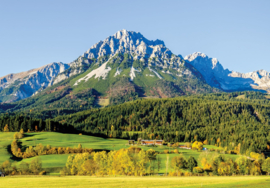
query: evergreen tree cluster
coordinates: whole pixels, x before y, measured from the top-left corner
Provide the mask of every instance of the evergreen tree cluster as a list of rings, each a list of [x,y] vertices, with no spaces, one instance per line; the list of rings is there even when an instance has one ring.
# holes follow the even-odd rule
[[[60,116],[54,119],[56,121],[65,121],[65,123],[73,126],[79,130],[94,134],[99,134],[110,137],[127,138],[138,139],[136,138],[151,139],[162,139],[168,142],[183,142],[206,141],[206,143],[223,147],[227,147],[228,150],[237,150],[236,147],[239,147],[240,153],[246,152],[246,150],[258,152],[265,151],[270,140],[269,129],[269,121],[270,107],[261,105],[238,102],[233,102],[215,101],[195,99],[183,99],[162,99],[140,100],[130,102],[120,105],[102,109],[79,112],[72,115]]]
[[[51,119],[41,120],[43,119],[37,119],[29,117],[19,115],[15,115],[11,116],[10,115],[2,114],[0,117],[0,130],[4,132],[18,132],[22,129],[24,132],[37,131],[46,131],[65,132],[70,133],[74,132],[75,134],[76,130],[72,126],[64,125]]]

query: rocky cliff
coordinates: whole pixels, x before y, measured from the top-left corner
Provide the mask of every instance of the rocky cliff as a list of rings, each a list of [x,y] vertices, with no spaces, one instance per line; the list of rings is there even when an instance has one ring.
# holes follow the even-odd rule
[[[10,74],[6,76],[0,78],[0,101],[6,102],[10,102],[20,100],[31,96],[40,91],[53,84],[53,81],[58,74],[64,71],[68,68],[69,68],[69,65],[61,63],[52,63],[42,67],[28,71],[15,74]]]
[[[211,92],[218,91],[210,87],[217,88],[224,91],[253,90],[257,90],[270,91],[270,73],[263,70],[243,74],[225,69],[223,67],[216,58],[211,58],[204,54],[199,52],[194,53],[183,58],[181,55],[175,55],[166,47],[164,42],[160,40],[147,40],[141,33],[125,30],[121,30],[104,40],[97,43],[80,56],[74,61],[68,64],[58,63],[52,63],[42,67],[25,72],[10,75],[0,78],[0,102],[10,102],[20,100],[34,95],[48,87],[59,83],[72,77],[69,87],[90,88],[96,88],[101,94],[110,93],[108,87],[123,78],[127,78],[134,84],[134,88],[139,88],[144,95],[163,96],[176,96],[165,90],[166,86],[176,93],[183,94],[188,94],[202,92]],[[100,87],[104,88],[99,91]]]
[[[216,58],[211,58],[204,54],[205,53],[196,52],[192,54],[185,57],[185,60],[196,68],[203,76],[208,84],[212,86],[223,90],[224,91],[231,91],[254,90],[260,90],[270,92],[270,73],[264,70],[261,70],[248,73],[241,73],[228,70],[223,68],[223,67]]]

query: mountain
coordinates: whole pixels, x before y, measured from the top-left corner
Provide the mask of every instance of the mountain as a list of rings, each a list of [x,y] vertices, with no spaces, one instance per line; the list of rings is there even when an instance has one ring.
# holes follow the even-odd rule
[[[69,70],[58,75],[54,83],[57,83],[68,78],[69,77],[83,72],[83,67],[89,66],[93,61],[103,59],[101,58],[107,57],[106,62],[101,60],[102,63],[107,63],[111,60],[114,60],[118,54],[129,54],[132,61],[133,60],[137,60],[143,62],[147,67],[155,66],[164,69],[169,68],[173,68],[179,72],[178,76],[181,76],[183,74],[192,74],[189,70],[183,69],[183,58],[173,55],[171,51],[167,48],[165,46],[164,42],[160,40],[151,41],[147,39],[141,34],[133,31],[122,30],[111,36],[102,41],[94,45],[75,61],[70,64],[70,68]],[[96,75],[95,78],[104,77],[109,70],[105,71],[107,64],[99,68],[99,75],[92,71],[92,74]],[[132,80],[136,74],[137,70],[131,65],[131,70],[130,74]],[[153,72],[151,68],[149,69],[152,74],[148,76],[156,76],[161,79],[163,78],[155,71]],[[117,75],[120,75],[121,69],[118,68]]]
[[[243,74],[231,71],[223,68],[216,58],[210,58],[205,54],[197,52],[187,56],[184,58],[180,55],[176,55],[169,50],[161,40],[148,40],[141,33],[125,30],[121,30],[102,41],[98,42],[80,56],[74,61],[68,64],[58,63],[52,63],[42,67],[25,72],[10,75],[0,78],[0,102],[12,103],[12,107],[17,105],[16,109],[20,109],[19,104],[25,108],[56,109],[60,108],[80,110],[91,107],[98,107],[103,100],[110,100],[109,104],[116,104],[136,99],[139,97],[152,97],[166,98],[193,94],[219,92],[224,91],[228,92],[232,91],[255,90],[269,91],[270,79],[269,73],[263,70],[250,73]],[[21,100],[21,102],[13,103]]]
[[[80,75],[72,80],[73,86],[77,91],[83,88],[91,87],[97,90],[102,95],[110,96],[115,95],[116,90],[111,88],[117,81],[122,83],[120,90],[129,85],[133,85],[133,89],[138,96],[165,97],[172,97],[187,94],[218,91],[208,86],[200,73],[191,65],[186,63],[182,57],[174,55],[165,45],[163,41],[159,40],[152,41],[145,38],[142,34],[135,32],[124,30],[122,30],[117,32],[117,33],[94,45],[75,61],[69,64],[70,68],[58,75],[53,83],[56,84],[73,76]],[[128,78],[130,82],[122,81]]]
[[[210,86],[215,87],[227,92],[233,91],[254,90],[258,90],[263,91],[269,93],[270,91],[270,73],[264,70],[261,70],[248,73],[242,73],[231,71],[223,68],[223,67],[216,58],[210,58],[203,53],[197,52],[192,54],[185,57],[184,59],[198,70],[203,76],[206,81]]]
[[[38,109],[41,111],[55,109],[48,113],[61,113],[66,110],[73,111],[83,110],[100,106],[100,103],[106,100],[110,100],[109,104],[117,104],[136,99],[139,97],[159,97],[164,98],[201,93],[205,93],[218,92],[218,89],[210,87],[204,79],[202,74],[198,71],[190,64],[185,61],[182,56],[173,54],[165,45],[164,41],[158,40],[153,41],[146,39],[142,34],[135,32],[122,30],[94,45],[74,61],[68,64],[58,63],[53,63],[37,69],[1,78],[1,83],[2,89],[0,93],[0,101],[8,103],[9,101],[10,105],[5,104],[3,109],[12,111],[21,110],[29,110]]]
[[[0,101],[7,102],[17,101],[25,98],[29,97],[53,84],[53,80],[57,75],[65,70],[69,67],[69,65],[61,63],[52,63],[47,65],[46,65],[39,68],[30,70],[28,71],[15,74],[10,74],[6,76],[0,78]]]

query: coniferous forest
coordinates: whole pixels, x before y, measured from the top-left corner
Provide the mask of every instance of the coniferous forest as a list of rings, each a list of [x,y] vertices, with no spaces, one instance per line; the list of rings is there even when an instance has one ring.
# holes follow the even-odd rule
[[[77,113],[55,116],[44,119],[41,115],[34,112],[22,113],[24,112],[2,114],[0,118],[0,130],[5,131],[18,131],[22,129],[25,131],[44,131],[67,132],[83,132],[87,134],[111,138],[120,138],[137,140],[138,138],[147,139],[155,139],[173,143],[180,142],[189,142],[200,141],[208,144],[222,147],[233,153],[239,152],[243,154],[247,152],[256,152],[260,153],[268,150],[270,144],[269,125],[269,118],[270,110],[269,101],[260,92],[234,92],[236,93],[212,94],[207,94],[189,97],[184,97],[168,99],[141,99],[114,106],[98,109],[85,110]],[[245,99],[237,99],[240,95],[245,97]],[[239,151],[235,151],[237,146]]]

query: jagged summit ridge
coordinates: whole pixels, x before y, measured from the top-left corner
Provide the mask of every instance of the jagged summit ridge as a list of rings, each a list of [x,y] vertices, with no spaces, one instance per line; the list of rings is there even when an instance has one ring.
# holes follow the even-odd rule
[[[184,59],[189,61],[190,62],[197,63],[201,63],[200,60],[202,60],[206,63],[208,64],[205,66],[211,67],[212,65],[212,69],[217,68],[215,67],[219,67],[223,69],[223,67],[219,62],[217,58],[209,58],[206,54],[199,52],[194,52],[193,54],[187,55]]]
[[[58,63],[52,63],[36,69],[16,74],[10,74],[4,77],[0,78],[0,102],[10,102],[26,98],[35,94],[52,85],[60,82],[74,76],[74,81],[71,87],[88,82],[90,87],[93,80],[97,83],[118,77],[128,77],[131,82],[135,83],[137,79],[154,80],[160,80],[166,82],[166,80],[171,79],[170,82],[188,78],[187,80],[192,77],[210,85],[225,91],[249,90],[260,89],[258,90],[270,91],[270,73],[264,70],[261,70],[243,74],[226,69],[219,63],[218,59],[209,57],[205,54],[200,52],[196,52],[187,56],[184,58],[180,55],[175,55],[166,47],[164,42],[160,40],[147,40],[140,32],[128,31],[124,29],[119,31],[94,45],[74,61],[68,64]],[[122,66],[127,54],[128,59],[125,60],[128,65]],[[75,76],[85,72],[84,75],[77,77]]]
[[[52,85],[53,83],[54,78],[60,73],[64,71],[69,68],[69,65],[65,64],[61,62],[54,62],[36,69],[32,69],[32,70],[15,74],[10,74],[1,78],[0,79],[0,92],[2,92],[5,88],[9,88],[11,87],[13,88],[10,93],[9,91],[0,94],[4,95],[8,95],[7,97],[7,101],[14,101],[23,99],[31,96],[37,92],[38,91],[45,89],[47,87]]]
[[[196,52],[194,53],[189,55],[184,58],[184,59],[197,69],[203,76],[207,83],[212,86],[215,87],[222,89],[218,79],[223,77],[227,75],[228,73],[228,69],[224,70],[223,66],[222,66],[216,58],[210,58],[205,54],[200,52]]]
[[[92,60],[102,58],[107,56],[109,59],[117,54],[129,54],[132,60],[139,60],[145,63],[145,65],[149,67],[154,66],[162,68],[172,68],[177,69],[179,73],[178,76],[185,75],[192,73],[185,69],[182,70],[183,66],[182,57],[174,55],[165,45],[163,41],[159,40],[149,40],[144,37],[141,33],[137,32],[124,30],[121,30],[113,35],[108,37],[104,40],[99,42],[94,45],[75,61],[69,64],[73,70],[60,75],[55,79],[54,84],[58,83],[63,80],[69,78],[69,77],[83,72],[85,70],[79,69],[84,65],[90,65]],[[82,80],[86,81],[93,77],[96,79],[105,79],[108,73],[111,69],[111,65],[106,62],[106,66],[104,65],[101,67],[97,68],[82,78],[76,81],[75,85],[78,85]],[[132,81],[136,76],[137,72],[131,64],[130,69],[131,67],[130,77]],[[121,69],[116,69],[119,71],[115,72],[115,77],[120,75]],[[162,78],[157,72],[153,75],[161,79]]]
[[[241,73],[233,71],[229,71],[228,69],[224,69],[223,67],[216,58],[210,58],[203,53],[196,52],[185,57],[185,60],[195,67],[204,77],[207,83],[212,86],[219,88],[225,91],[249,90],[257,89],[258,90],[262,90],[270,92],[270,73],[264,70],[262,70],[246,73]]]
[[[103,41],[101,41],[94,45],[88,50],[83,54],[83,57],[88,58],[95,58],[97,59],[102,56],[109,55],[113,55],[117,53],[134,53],[138,55],[139,56],[147,58],[151,57],[160,56],[167,54],[169,55],[172,54],[171,51],[166,48],[164,42],[160,40],[158,40],[152,41],[145,38],[142,34],[132,31],[128,31],[124,29],[119,31],[112,36],[111,36],[107,38]]]
[[[141,33],[132,31],[128,31],[124,29],[117,32],[113,35],[106,38],[106,39],[95,44],[89,49],[81,56],[75,61],[74,61],[69,64],[72,70],[58,75],[54,81],[54,85],[70,77],[81,73],[85,71],[82,67],[85,66],[90,66],[92,62],[91,63],[92,58],[97,60],[102,57],[107,56],[111,57],[118,53],[125,54],[130,54],[135,61],[137,59],[143,61],[147,60],[150,65],[149,66],[153,65],[162,67],[177,66],[181,65],[181,60],[182,58],[177,56],[171,57],[172,53],[165,45],[163,41],[159,40],[154,40],[154,41],[146,39]],[[90,76],[97,71],[93,71],[93,72],[87,76]],[[151,59],[155,59],[156,61],[154,64]],[[95,78],[101,78],[101,76],[95,76]],[[89,79],[89,77],[85,77],[85,79]],[[120,74],[116,74],[117,77]]]

